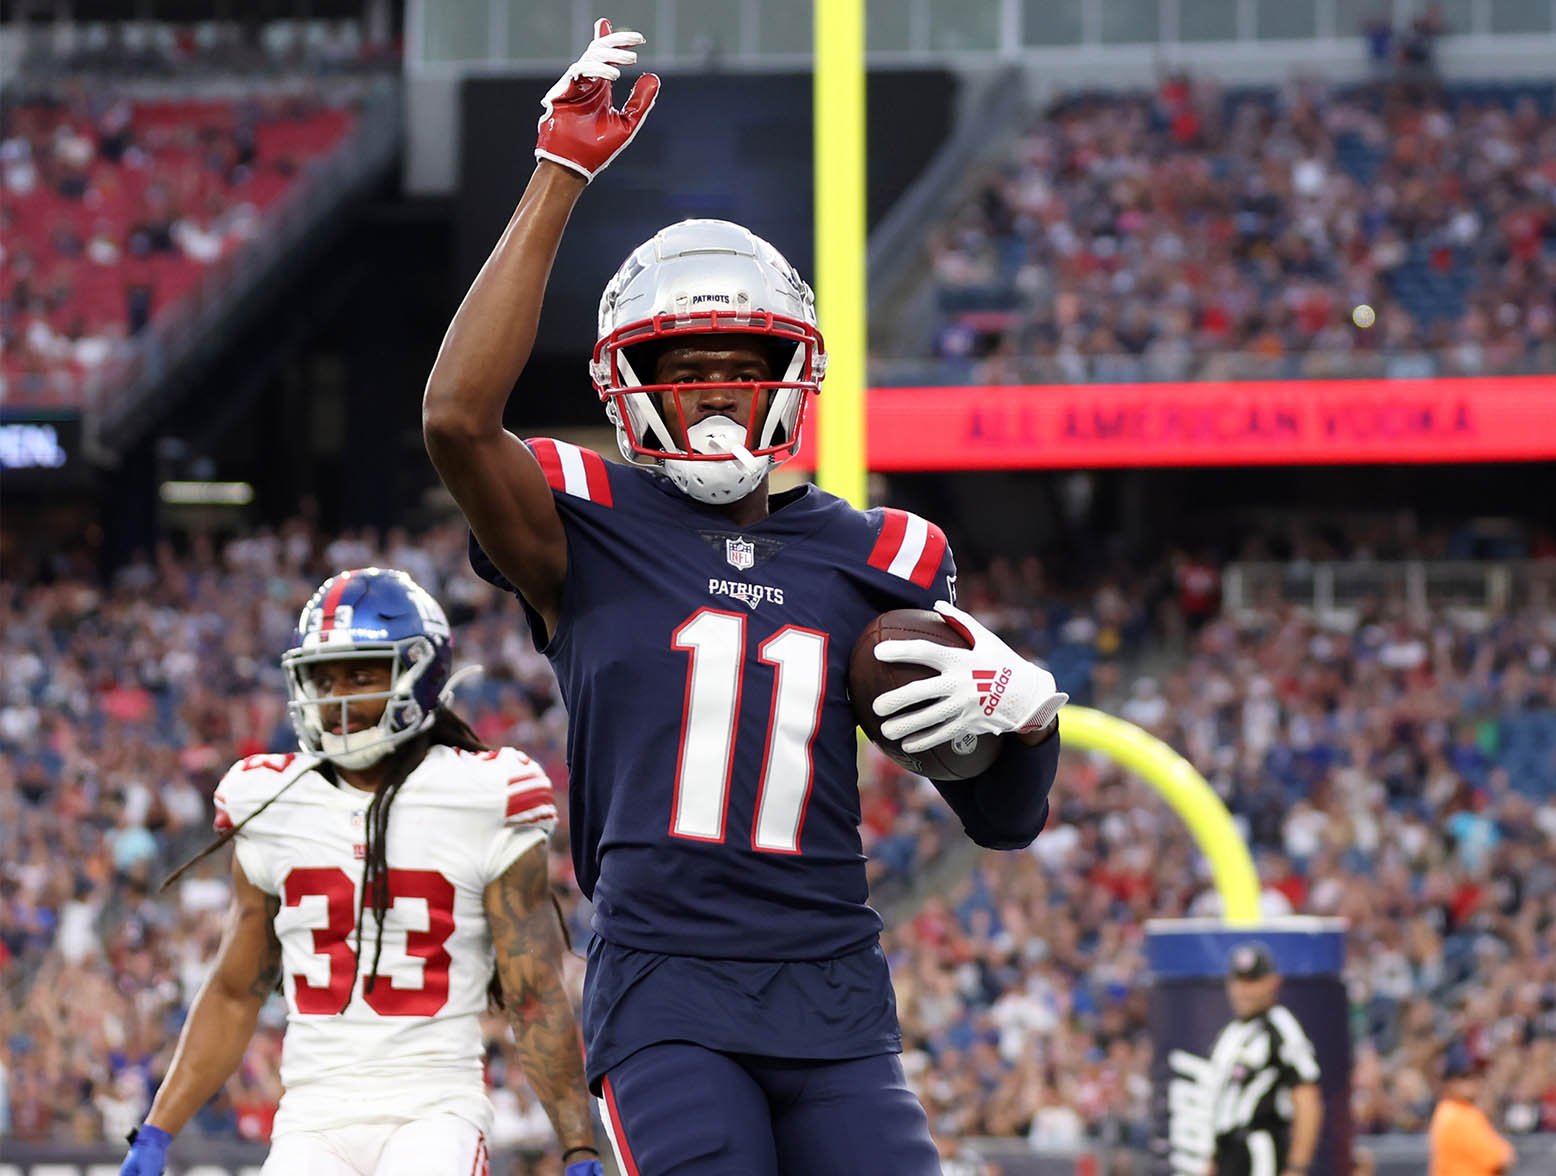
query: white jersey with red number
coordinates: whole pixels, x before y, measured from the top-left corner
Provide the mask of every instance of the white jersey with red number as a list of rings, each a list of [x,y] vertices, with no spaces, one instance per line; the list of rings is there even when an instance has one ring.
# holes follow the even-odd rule
[[[549,779],[537,763],[511,747],[474,754],[439,745],[431,748],[392,799],[387,838],[389,904],[375,986],[369,993],[364,984],[373,964],[376,924],[368,903],[358,956],[356,935],[370,794],[329,781],[311,755],[251,756],[228,771],[215,793],[218,830],[237,825],[285,787],[285,792],[243,828],[236,839],[236,856],[250,882],[281,900],[274,926],[282,949],[283,984],[288,1010],[281,1074],[285,1089],[273,1130],[279,1134],[452,1112],[490,1133],[493,1112],[483,1084],[483,1043],[478,1017],[485,1010],[495,954],[483,906],[483,893],[523,852],[544,845],[557,820]]]

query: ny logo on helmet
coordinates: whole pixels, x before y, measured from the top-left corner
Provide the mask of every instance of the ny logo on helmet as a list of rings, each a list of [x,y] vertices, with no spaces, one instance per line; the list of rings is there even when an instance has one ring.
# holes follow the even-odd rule
[[[748,570],[754,565],[755,549],[754,543],[742,538],[732,538],[726,540],[726,558],[728,563],[738,570]]]
[[[442,608],[432,596],[406,576],[405,580],[408,597],[417,611],[422,622],[425,633],[429,636],[446,638],[450,637],[450,627]]]

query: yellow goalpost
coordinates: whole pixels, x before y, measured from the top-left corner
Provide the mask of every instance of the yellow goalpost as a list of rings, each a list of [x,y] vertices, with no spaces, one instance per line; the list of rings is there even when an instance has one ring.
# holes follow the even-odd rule
[[[1182,820],[1209,863],[1216,888],[1222,902],[1222,919],[1229,924],[1253,924],[1260,920],[1260,886],[1250,852],[1225,805],[1201,774],[1170,746],[1133,723],[1088,707],[1068,706],[1061,712],[1061,735],[1067,748],[1093,749],[1146,780]]]
[[[864,400],[867,359],[865,161],[865,0],[813,0],[815,55],[813,94],[815,270],[819,316],[829,358],[823,394],[816,399],[820,439],[816,476],[820,485],[861,508],[867,505]]]

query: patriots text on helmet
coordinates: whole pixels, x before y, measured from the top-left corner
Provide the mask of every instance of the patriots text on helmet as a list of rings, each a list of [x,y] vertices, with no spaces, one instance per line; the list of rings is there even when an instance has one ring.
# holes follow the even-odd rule
[[[628,462],[659,469],[689,496],[708,503],[733,502],[753,492],[773,467],[793,456],[799,445],[808,397],[818,392],[827,364],[811,290],[772,245],[738,225],[718,220],[689,220],[668,227],[635,250],[608,284],[600,302],[597,339],[590,374],[617,434],[618,446]],[[764,397],[762,412],[753,411],[743,437],[723,437],[716,445],[695,445],[681,404],[681,385],[655,383],[654,355],[671,340],[693,345],[720,333],[758,339],[768,350],[769,377],[701,385],[734,388]],[[666,415],[666,398],[674,402],[681,436]]]

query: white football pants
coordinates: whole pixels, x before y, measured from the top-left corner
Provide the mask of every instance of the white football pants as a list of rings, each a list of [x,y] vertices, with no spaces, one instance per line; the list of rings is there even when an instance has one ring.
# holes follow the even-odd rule
[[[454,1115],[444,1114],[403,1123],[362,1124],[328,1131],[288,1133],[274,1140],[260,1176],[489,1176],[489,1155],[483,1135],[473,1124]]]

